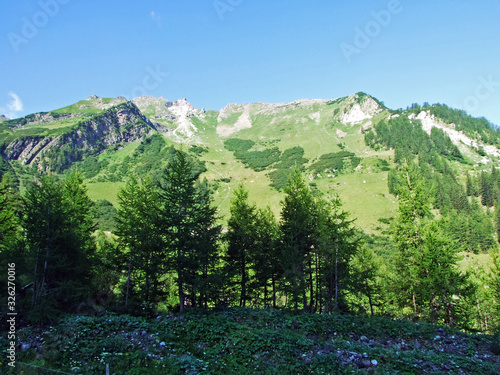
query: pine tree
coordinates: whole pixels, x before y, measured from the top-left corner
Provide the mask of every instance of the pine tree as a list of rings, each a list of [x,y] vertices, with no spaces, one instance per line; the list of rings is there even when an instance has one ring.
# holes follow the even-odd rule
[[[402,166],[399,175],[399,179],[401,183],[398,190],[399,200],[399,210],[394,232],[394,239],[397,245],[397,256],[395,260],[395,266],[397,278],[393,285],[400,304],[402,306],[411,306],[415,317],[419,315],[419,308],[422,303],[419,299],[419,292],[422,287],[422,281],[419,272],[419,265],[422,261],[422,248],[423,244],[422,229],[424,218],[429,215],[430,208],[429,203],[430,199],[426,191],[424,182],[418,174],[414,165],[406,162]]]
[[[239,306],[245,306],[248,299],[248,291],[250,260],[251,254],[255,252],[254,249],[256,245],[257,235],[255,226],[256,222],[256,207],[248,203],[248,191],[240,184],[234,193],[234,197],[231,201],[230,212],[231,216],[228,222],[228,231],[225,237],[228,243],[227,258],[227,263],[229,267],[228,277],[237,277],[240,289],[240,295]]]
[[[492,292],[494,309],[495,313],[495,319],[498,325],[497,330],[500,328],[500,252],[497,248],[491,252],[492,259],[492,263],[490,267],[491,271],[489,278],[489,282],[491,286]]]
[[[195,172],[193,165],[182,152],[178,151],[176,155],[166,168],[159,185],[161,201],[161,230],[164,235],[169,255],[173,262],[173,267],[177,275],[177,282],[180,310],[185,307],[187,300],[195,307],[198,303],[206,305],[208,300],[215,291],[210,280],[215,269],[215,263],[217,259],[217,242],[220,235],[220,226],[216,224],[216,208],[211,206],[212,201],[209,189],[195,183],[199,177]]]
[[[116,215],[117,230],[120,240],[128,250],[128,267],[125,297],[125,308],[129,309],[129,301],[132,291],[136,289],[141,291],[136,307],[144,302],[148,314],[159,301],[160,289],[159,282],[167,270],[167,261],[164,241],[159,227],[160,223],[160,214],[159,209],[160,201],[159,196],[152,181],[148,178],[141,180],[133,176],[129,180],[124,188],[119,192],[118,197],[120,205]]]
[[[478,188],[477,186],[477,182],[475,178],[471,176],[469,172],[467,172],[466,179],[466,195],[469,196],[476,196],[476,198],[479,194]]]
[[[446,323],[453,327],[459,315],[454,298],[458,297],[464,302],[468,294],[467,288],[468,284],[465,276],[460,273],[457,266],[457,245],[445,234],[442,222],[432,221],[429,214],[430,208],[430,198],[425,189],[425,181],[421,178],[413,165],[404,164],[400,170],[401,181],[406,181],[399,191],[399,213],[396,224],[394,239],[397,244],[398,252],[395,264],[397,278],[393,285],[401,305],[411,307],[415,318],[430,318],[433,322]]]
[[[0,184],[0,253],[10,252],[14,247],[18,239],[20,226],[19,228],[18,218],[15,213],[15,196],[9,179],[7,175],[3,175]]]
[[[64,182],[58,182],[51,176],[44,176],[30,185],[24,198],[23,210],[24,214],[23,224],[26,234],[27,253],[33,266],[33,285],[32,289],[30,318],[36,320],[43,321],[59,311],[67,311],[71,309],[89,293],[90,277],[92,269],[90,254],[93,248],[93,241],[91,235],[93,231],[91,212],[91,205],[88,200],[80,178],[76,175],[72,175]]]
[[[496,228],[497,240],[500,244],[500,204],[498,204],[496,208],[495,212],[496,222],[495,220]]]
[[[381,261],[371,249],[367,246],[361,246],[354,258],[352,264],[352,271],[354,278],[352,292],[366,297],[368,301],[368,307],[372,317],[374,314],[374,306],[381,306],[383,298],[383,293],[380,270],[381,268]]]
[[[318,205],[321,238],[318,252],[319,264],[318,268],[320,288],[325,291],[323,293],[324,307],[324,313],[337,312],[340,308],[345,309],[345,294],[354,281],[352,276],[351,263],[358,250],[359,244],[359,240],[353,225],[353,220],[349,220],[349,213],[341,210],[341,201],[337,196],[327,202],[322,200]]]
[[[309,285],[310,298],[313,299],[314,288],[312,284],[312,274],[313,246],[317,241],[317,224],[314,213],[316,210],[315,203],[311,193],[299,171],[295,170],[291,175],[288,183],[284,190],[286,198],[281,202],[282,206],[280,227],[281,233],[281,244],[282,252],[281,259],[283,270],[283,274],[288,284],[295,310],[298,310],[300,301],[305,310],[307,307],[307,290]]]
[[[480,185],[481,203],[483,206],[490,207],[494,205],[494,189],[493,184],[491,180],[491,176],[487,175],[485,172],[481,172],[480,181]]]
[[[268,306],[268,286],[271,286],[271,299],[273,308],[277,308],[277,300],[278,282],[282,275],[282,270],[280,266],[279,226],[273,213],[268,206],[264,209],[258,209],[255,222],[256,240],[252,253],[250,255],[254,277],[255,289],[263,288],[264,300],[264,306]]]
[[[457,308],[457,300],[461,299],[463,304],[465,302],[469,292],[467,289],[468,284],[466,275],[461,273],[457,265],[458,260],[456,244],[444,233],[441,223],[437,221],[432,221],[422,228],[423,243],[421,261],[419,265],[419,272],[422,282],[420,293],[422,299],[424,314],[428,315],[434,323],[446,324],[454,326],[459,315]]]

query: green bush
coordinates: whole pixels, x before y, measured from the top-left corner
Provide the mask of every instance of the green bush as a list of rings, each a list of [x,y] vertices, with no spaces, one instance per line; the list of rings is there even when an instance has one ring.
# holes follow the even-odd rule
[[[493,339],[491,344],[490,349],[495,355],[500,355],[500,331],[493,336]]]
[[[232,139],[227,139],[224,143],[225,148],[230,151],[236,152],[237,151],[246,151],[253,147],[255,144],[255,142],[251,140],[245,140],[237,138],[230,138]]]
[[[361,163],[361,158],[357,157],[354,153],[346,151],[342,151],[335,153],[330,153],[322,155],[319,160],[310,166],[310,169],[316,173],[324,172],[326,170],[341,172],[349,165],[353,168],[357,167]]]

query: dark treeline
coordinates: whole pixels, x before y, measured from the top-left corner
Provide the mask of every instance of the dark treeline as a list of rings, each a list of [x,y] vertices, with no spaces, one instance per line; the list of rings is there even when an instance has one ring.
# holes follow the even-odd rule
[[[35,179],[21,197],[12,187],[7,178],[3,179],[0,189],[1,260],[5,263],[16,262],[19,313],[29,322],[47,322],[66,312],[97,313],[104,309],[131,314],[151,316],[159,312],[195,308],[222,308],[230,306],[270,307],[324,314],[345,313],[381,314],[436,322],[472,329],[489,330],[498,323],[500,264],[495,254],[491,273],[473,275],[459,271],[458,262],[463,245],[454,239],[447,216],[437,219],[430,213],[436,206],[434,194],[428,188],[427,170],[403,159],[393,178],[393,191],[399,196],[400,207],[392,228],[395,250],[390,257],[383,257],[363,240],[367,237],[355,227],[337,196],[326,198],[314,195],[299,169],[292,172],[285,188],[279,219],[269,208],[258,207],[250,201],[245,186],[239,186],[232,197],[230,213],[225,229],[220,224],[209,183],[199,180],[200,168],[189,154],[176,151],[159,177],[132,175],[118,196],[120,204],[113,219],[116,224],[116,232],[110,236],[96,230],[96,213],[105,203],[94,204],[88,197],[81,177],[76,171],[60,181],[49,174]],[[482,287],[485,276],[491,288],[486,291]],[[461,214],[455,206],[451,212]]]
[[[388,172],[388,190],[399,198],[399,215],[393,228],[396,249],[396,270],[406,275],[400,281],[400,293],[395,293],[398,299],[406,294],[406,305],[412,305],[415,317],[423,312],[418,295],[421,291],[427,293],[440,283],[446,282],[447,293],[441,295],[436,291],[432,292],[431,304],[427,306],[425,315],[434,322],[440,312],[448,316],[447,324],[454,324],[459,316],[477,329],[488,329],[497,319],[498,298],[493,291],[485,291],[492,287],[494,291],[499,289],[498,248],[496,230],[500,224],[498,207],[494,216],[491,207],[498,206],[498,171],[493,167],[491,174],[483,172],[475,177],[468,174],[465,188],[457,179],[451,162],[468,163],[443,130],[433,128],[430,135],[423,130],[420,121],[402,114],[380,123],[365,134],[366,144],[375,149],[394,148],[396,167]],[[491,268],[475,264],[466,272],[457,272],[457,261],[469,253],[490,254],[493,264]],[[432,114],[445,116],[446,121],[456,121],[460,130],[471,130],[468,125],[471,119],[444,106],[427,106],[423,109],[430,109]],[[412,224],[405,229],[401,222],[407,213],[407,221]],[[474,312],[469,308],[474,300],[478,304]],[[409,110],[417,113],[422,109],[416,105]],[[439,220],[431,213],[438,211]],[[438,263],[439,268],[431,269]],[[443,323],[447,320],[442,314]],[[426,264],[427,269],[421,269]]]
[[[441,129],[433,128],[430,135],[423,130],[419,120],[411,120],[406,116],[399,116],[391,119],[387,122],[381,122],[365,134],[365,140],[368,145],[376,149],[384,147],[393,148],[395,153],[395,161],[399,166],[405,160],[416,160],[421,175],[426,182],[426,188],[432,199],[433,208],[438,209],[446,220],[445,226],[447,231],[457,242],[462,250],[477,253],[485,253],[497,247],[495,236],[495,226],[490,213],[481,206],[492,207],[495,191],[489,177],[480,179],[469,176],[466,188],[459,182],[451,165],[450,161],[466,162],[458,149]],[[398,185],[405,182],[398,179],[398,169],[394,169],[389,172],[388,180],[389,192],[397,196]],[[472,196],[481,196],[481,200],[468,199]]]
[[[351,263],[359,248],[360,233],[355,229],[347,213],[341,210],[338,198],[327,200],[314,198],[298,169],[292,174],[285,189],[281,219],[277,220],[269,208],[258,208],[249,202],[247,191],[240,185],[232,200],[231,213],[226,230],[222,230],[208,183],[198,179],[200,172],[192,158],[178,151],[157,180],[132,176],[118,195],[120,205],[114,218],[116,230],[112,237],[96,231],[96,215],[105,203],[94,204],[87,196],[81,177],[76,171],[61,181],[50,175],[40,177],[30,184],[21,198],[5,179],[2,186],[2,261],[15,260],[18,273],[19,307],[27,319],[33,322],[49,321],[62,312],[87,311],[102,305],[121,312],[148,315],[162,309],[183,309],[187,307],[244,306],[289,308],[295,310],[330,313],[349,310],[346,295],[358,281],[352,276]]]

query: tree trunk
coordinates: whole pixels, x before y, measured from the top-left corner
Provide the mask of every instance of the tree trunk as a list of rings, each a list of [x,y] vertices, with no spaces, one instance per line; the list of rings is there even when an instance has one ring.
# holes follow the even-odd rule
[[[310,254],[309,259],[309,281],[310,297],[309,308],[309,312],[313,312],[314,306],[314,288],[313,275],[312,258]]]
[[[264,307],[267,308],[268,304],[268,292],[267,288],[268,284],[268,280],[266,280],[264,284]]]
[[[241,269],[241,276],[242,274],[241,285],[240,303],[240,307],[245,307],[246,305],[246,298],[247,300],[246,291],[246,281],[247,283],[246,266],[244,259],[242,262]]]
[[[272,279],[272,296],[273,308],[276,308],[276,288],[275,281],[275,277],[273,274]]]
[[[335,288],[334,307],[334,312],[336,313],[338,309],[338,238],[336,241],[336,247],[335,266]]]
[[[417,306],[415,293],[413,291],[413,286],[412,288],[412,295],[414,310],[414,317],[416,320],[417,316]]]
[[[183,280],[182,276],[181,259],[181,251],[179,248],[177,258],[178,258],[177,263],[178,283],[178,288],[179,300],[180,308],[179,306],[180,311],[182,311],[184,307],[184,303]]]
[[[131,273],[132,257],[132,252],[130,252],[129,263],[128,272],[127,283],[126,292],[126,296],[125,305],[127,311],[128,309],[128,305],[130,286]]]
[[[38,243],[36,255],[36,260],[35,265],[33,286],[32,305],[31,307],[33,308],[35,306],[37,298],[36,299],[37,292],[38,294],[37,284],[37,280],[38,266],[40,250],[40,244]]]
[[[371,295],[371,293],[368,293],[369,304],[370,308],[371,317],[373,317],[374,313],[373,312],[373,305]]]

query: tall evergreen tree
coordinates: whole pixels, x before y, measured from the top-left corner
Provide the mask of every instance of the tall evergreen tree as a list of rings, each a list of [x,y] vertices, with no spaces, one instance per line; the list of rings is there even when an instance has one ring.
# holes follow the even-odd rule
[[[8,176],[3,174],[0,184],[0,253],[4,253],[12,250],[16,242],[17,242],[20,231],[18,219],[15,213],[15,196]]]
[[[319,260],[319,264],[318,268],[320,288],[324,291],[323,296],[325,313],[336,312],[340,309],[346,309],[345,298],[345,294],[354,281],[352,273],[351,263],[358,250],[359,242],[359,238],[356,233],[353,221],[349,219],[349,213],[345,211],[341,210],[341,203],[340,198],[336,197],[327,202],[323,201],[318,204],[318,210],[320,213],[320,231],[321,239],[318,252]]]
[[[277,308],[277,299],[278,283],[282,274],[282,270],[280,264],[279,229],[279,225],[271,209],[267,208],[257,210],[255,225],[256,237],[257,239],[251,255],[252,268],[254,273],[254,281],[255,289],[263,288],[264,300],[264,306],[268,306],[268,287],[271,287],[271,299],[273,308]]]
[[[419,299],[419,292],[422,288],[422,282],[419,272],[419,264],[421,263],[423,240],[422,233],[423,219],[430,214],[430,198],[425,189],[425,182],[420,178],[414,165],[407,162],[403,164],[399,173],[399,179],[401,183],[398,187],[399,203],[398,215],[394,232],[394,239],[397,245],[397,256],[395,260],[395,265],[397,277],[394,284],[394,288],[399,299],[399,303],[403,306],[411,305],[415,318],[419,313],[419,308],[422,302]]]
[[[299,303],[302,303],[303,309],[307,308],[307,290],[309,285],[310,298],[313,298],[314,289],[312,283],[312,275],[313,247],[317,240],[317,221],[314,214],[316,210],[314,199],[299,171],[295,170],[291,175],[287,186],[283,189],[286,195],[282,203],[280,230],[281,230],[282,264],[285,278],[288,284],[295,310],[299,309]]]
[[[354,279],[352,285],[352,292],[355,294],[359,294],[365,297],[368,303],[368,308],[372,317],[374,314],[374,306],[380,306],[383,302],[383,289],[381,281],[382,277],[380,271],[382,267],[381,261],[372,250],[367,246],[361,246],[354,258],[352,264],[352,268]]]
[[[494,205],[494,187],[492,181],[491,176],[484,172],[481,172],[480,179],[480,185],[481,203],[483,206],[490,207]]]
[[[176,155],[166,168],[159,185],[161,200],[161,229],[164,234],[168,251],[173,261],[173,266],[177,276],[177,282],[180,310],[186,306],[187,299],[193,307],[199,303],[207,305],[210,296],[206,294],[210,290],[210,279],[214,270],[218,248],[217,243],[220,233],[220,226],[216,224],[216,208],[211,206],[212,201],[210,191],[202,186],[196,184],[199,175],[194,171],[193,165],[187,158],[184,153],[178,151]]]
[[[473,176],[472,178],[469,172],[467,172],[466,179],[466,195],[469,196],[478,196],[478,190],[476,182]]]
[[[150,313],[154,306],[159,302],[160,292],[160,282],[167,270],[167,262],[164,242],[160,228],[160,213],[159,208],[160,202],[159,195],[152,181],[148,178],[141,180],[135,177],[130,178],[126,185],[118,194],[120,205],[116,215],[117,231],[121,242],[126,246],[128,253],[128,261],[127,280],[125,296],[125,307],[129,309],[129,301],[134,289],[139,291],[139,301],[135,302],[136,307],[142,303],[146,304],[147,313]]]
[[[92,225],[91,208],[92,204],[86,195],[86,191],[82,184],[81,178],[77,175],[72,175],[64,182],[58,182],[51,176],[45,176],[31,184],[28,188],[24,200],[23,208],[24,214],[23,223],[26,233],[27,250],[33,266],[33,281],[30,318],[37,320],[44,320],[58,311],[66,311],[75,307],[75,303],[80,302],[89,292],[91,268],[91,255],[94,248],[93,240],[91,236],[94,229]]]
[[[434,323],[447,324],[454,327],[460,317],[458,306],[459,303],[465,304],[469,293],[468,288],[467,276],[461,273],[457,265],[458,260],[456,244],[444,233],[441,223],[437,221],[432,221],[423,227],[422,233],[423,239],[423,243],[421,259],[421,264],[419,264],[419,272],[422,283],[420,293],[423,305],[422,310]]]
[[[248,299],[248,291],[250,260],[251,254],[256,252],[254,250],[257,241],[256,224],[256,207],[248,202],[248,191],[240,184],[234,193],[234,197],[231,201],[230,212],[231,216],[228,222],[228,231],[225,237],[228,243],[227,257],[227,261],[229,268],[228,276],[232,278],[236,276],[240,291],[239,306],[245,306]]]
[[[491,285],[495,315],[495,319],[498,325],[496,328],[497,330],[500,329],[500,268],[500,252],[497,248],[491,252],[492,257],[491,272],[489,279]]]
[[[400,186],[399,199],[399,213],[396,224],[394,240],[397,244],[398,252],[395,264],[397,279],[394,284],[394,288],[402,306],[411,307],[415,318],[428,318],[435,322],[446,323],[453,327],[459,315],[454,298],[458,297],[464,301],[468,294],[467,289],[468,284],[465,276],[460,273],[457,266],[457,246],[444,232],[442,223],[431,220],[428,214],[431,206],[428,194],[425,190],[425,183],[413,165],[403,164],[400,173],[400,180],[406,182]]]

